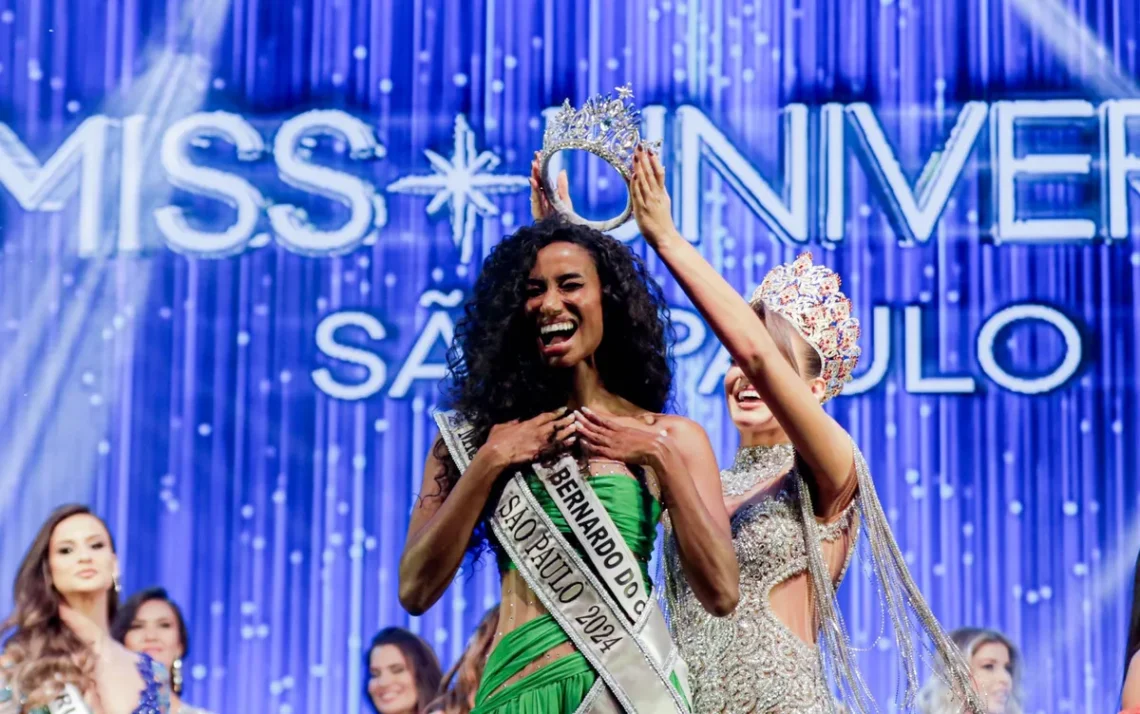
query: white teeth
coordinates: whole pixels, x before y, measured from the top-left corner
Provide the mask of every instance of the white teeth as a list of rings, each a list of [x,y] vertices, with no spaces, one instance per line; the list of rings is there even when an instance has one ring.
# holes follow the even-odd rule
[[[540,334],[548,334],[558,332],[566,332],[574,330],[575,326],[573,322],[566,321],[542,326],[540,329]]]
[[[737,396],[737,400],[746,399],[761,399],[760,395],[754,390],[750,389],[746,389],[741,391]]]

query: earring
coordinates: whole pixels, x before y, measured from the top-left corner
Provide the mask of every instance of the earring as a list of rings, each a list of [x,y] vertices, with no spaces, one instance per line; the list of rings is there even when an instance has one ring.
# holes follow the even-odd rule
[[[113,575],[113,586],[116,593],[121,593],[121,585],[119,581],[118,575]]]
[[[177,695],[181,695],[183,683],[183,673],[182,675],[183,666],[182,659],[178,658],[173,662],[172,669],[172,690]]]

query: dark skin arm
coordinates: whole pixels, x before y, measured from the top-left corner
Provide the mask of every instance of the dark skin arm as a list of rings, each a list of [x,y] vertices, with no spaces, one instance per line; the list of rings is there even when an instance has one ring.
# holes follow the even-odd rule
[[[630,185],[634,213],[644,238],[654,249],[761,396],[811,471],[819,505],[831,504],[840,498],[852,476],[853,456],[850,436],[821,406],[822,380],[805,381],[783,355],[762,321],[743,298],[704,258],[697,249],[680,235],[673,224],[670,199],[666,190],[664,170],[655,154],[639,148],[635,155],[634,177]]]
[[[652,468],[660,482],[663,500],[671,519],[685,576],[702,606],[714,616],[725,616],[734,611],[739,600],[739,568],[733,546],[728,515],[722,499],[719,472],[713,450],[703,429],[690,420],[671,416],[647,415],[639,419],[608,416],[583,408],[578,414],[577,439],[588,454]]]
[[[450,584],[464,557],[472,534],[479,520],[495,480],[510,465],[531,462],[572,434],[573,417],[551,412],[527,421],[498,425],[492,429],[487,441],[478,451],[466,471],[451,490],[437,494],[445,469],[432,448],[426,460],[421,495],[411,515],[407,539],[399,567],[399,599],[403,607],[412,615],[420,615],[436,603]]]

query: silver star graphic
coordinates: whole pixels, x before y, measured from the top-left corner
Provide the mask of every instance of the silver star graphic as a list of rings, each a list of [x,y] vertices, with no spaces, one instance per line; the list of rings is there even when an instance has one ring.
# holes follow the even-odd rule
[[[633,93],[630,83],[616,88],[617,95],[621,99],[632,99]]]
[[[456,247],[461,248],[461,262],[470,263],[476,215],[489,216],[499,215],[499,210],[487,195],[529,190],[529,176],[496,175],[491,173],[500,163],[499,157],[490,151],[476,152],[475,136],[462,113],[455,120],[453,153],[449,161],[430,149],[424,152],[436,173],[429,175],[403,177],[386,187],[388,192],[433,196],[426,208],[428,215],[436,215],[446,204],[451,210],[452,237]]]

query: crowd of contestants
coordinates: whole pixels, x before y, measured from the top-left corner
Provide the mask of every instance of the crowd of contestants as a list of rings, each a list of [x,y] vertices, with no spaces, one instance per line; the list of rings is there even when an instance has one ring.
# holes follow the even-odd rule
[[[468,714],[474,707],[475,695],[498,623],[499,607],[496,603],[483,617],[458,661],[443,674],[436,654],[422,638],[405,629],[394,627],[385,628],[373,639],[368,654],[369,674],[368,695],[377,714]],[[1022,691],[1023,663],[1018,649],[1008,637],[997,630],[968,627],[951,631],[950,637],[967,659],[976,685],[985,695],[988,714],[1023,714]],[[1137,557],[1130,623],[1124,662],[1121,714],[1140,714],[1140,561]],[[960,707],[949,697],[941,680],[932,677],[921,692],[917,708],[923,714],[951,714]]]
[[[113,662],[121,653],[155,662],[171,714],[206,714],[181,700],[190,646],[187,624],[180,609],[163,588],[146,589],[118,602],[118,565],[111,536],[104,523],[83,506],[65,506],[50,516],[24,558],[14,589],[15,608],[3,625],[4,648],[0,660],[5,675],[0,686],[18,676],[25,684],[23,701],[8,700],[0,687],[0,713],[30,711],[46,706],[57,692],[53,687],[66,660],[75,670],[68,679],[79,684],[87,698],[105,701],[124,688],[115,686]],[[373,638],[366,656],[369,673],[367,696],[377,714],[465,714],[471,710],[498,624],[498,604],[486,611],[459,660],[444,674],[434,650],[420,637],[400,627],[386,627]],[[989,714],[1021,714],[1022,663],[1016,646],[999,631],[963,627],[950,635],[966,657],[978,688],[985,693]],[[1126,655],[1122,702],[1126,714],[1140,714],[1140,562],[1138,558]],[[943,714],[956,710],[941,690],[941,680],[931,679],[920,696],[920,710],[926,714]]]
[[[373,641],[368,655],[370,674],[368,693],[372,704],[378,714],[468,714],[474,707],[474,698],[498,620],[498,605],[484,616],[463,655],[446,674],[442,673],[435,653],[423,639],[404,629],[392,627],[381,631]],[[967,657],[978,688],[986,693],[988,714],[1022,714],[1020,694],[1021,663],[1018,650],[1006,636],[994,629],[962,628],[951,633],[951,638]],[[923,714],[950,714],[961,709],[947,694],[941,680],[932,677],[921,693],[920,710]]]

